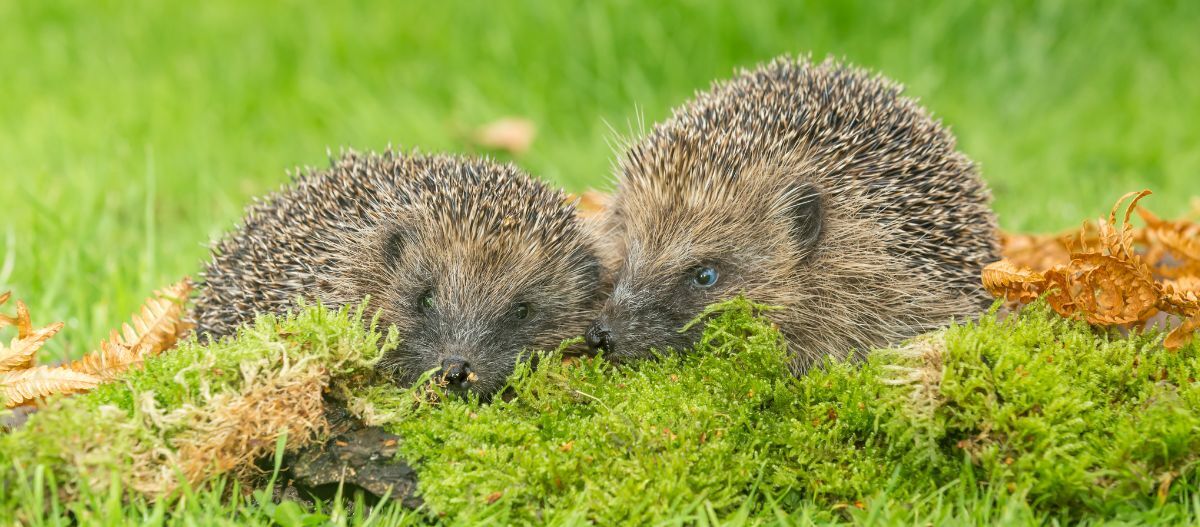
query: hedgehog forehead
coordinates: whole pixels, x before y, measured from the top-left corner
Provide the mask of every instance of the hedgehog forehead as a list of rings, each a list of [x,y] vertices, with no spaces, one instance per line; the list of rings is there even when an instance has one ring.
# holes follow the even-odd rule
[[[448,309],[447,313],[454,313],[460,316],[488,316],[500,313],[514,302],[532,302],[538,304],[562,304],[580,288],[585,272],[578,261],[563,253],[549,252],[543,247],[527,246],[522,250],[486,245],[450,243],[436,236],[421,242],[432,249],[419,252],[414,263],[430,280],[427,284]]]
[[[713,115],[702,107],[687,114],[678,114],[671,120],[657,126],[650,136],[629,150],[621,164],[623,186],[638,187],[644,192],[695,192],[718,195],[737,191],[738,187],[756,183],[746,180],[745,173],[748,168],[768,163],[781,163],[781,157],[792,151],[756,123],[750,122],[736,110],[721,109],[722,113]]]
[[[513,204],[480,200],[466,200],[454,204],[440,202],[419,212],[430,220],[424,224],[427,228],[426,236],[437,239],[449,249],[457,249],[464,258],[473,254],[490,258],[507,254],[514,255],[527,254],[532,257],[550,259],[559,258],[575,249],[580,243],[579,231],[574,218],[574,211],[568,207],[555,209],[524,207],[522,203]]]
[[[439,171],[432,171],[416,178],[410,203],[422,215],[429,218],[428,224],[438,225],[449,242],[472,243],[501,246],[512,249],[526,247],[553,247],[569,244],[576,231],[574,209],[562,193],[519,173],[513,167],[488,164],[459,163]]]
[[[669,272],[707,261],[739,258],[742,252],[753,249],[750,245],[760,240],[773,239],[768,233],[776,231],[775,213],[768,204],[771,197],[757,198],[760,189],[733,186],[716,191],[702,186],[690,191],[677,194],[656,192],[635,192],[614,203],[619,208],[614,216],[626,248],[625,267],[652,275],[664,271]]]

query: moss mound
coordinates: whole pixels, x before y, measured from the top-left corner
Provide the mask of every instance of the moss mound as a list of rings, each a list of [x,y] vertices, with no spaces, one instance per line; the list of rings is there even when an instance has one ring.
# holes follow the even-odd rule
[[[540,520],[548,518],[585,518],[599,523],[644,522],[683,511],[709,511],[717,517],[766,514],[812,508],[821,511],[907,504],[952,486],[963,492],[1017,496],[1034,511],[1070,517],[1105,515],[1187,501],[1200,448],[1196,346],[1174,353],[1162,351],[1156,336],[1108,339],[1037,306],[1004,322],[989,314],[982,321],[918,339],[903,349],[877,351],[865,365],[830,363],[797,380],[787,373],[784,347],[773,327],[753,316],[754,306],[734,302],[709,320],[699,352],[626,367],[589,360],[577,365],[548,360],[536,371],[522,369],[511,382],[518,396],[510,402],[486,405],[460,400],[381,417],[406,439],[403,455],[422,464],[423,493],[433,509],[459,520]],[[397,398],[376,392],[368,406],[376,411]]]
[[[115,492],[132,496],[166,497],[225,475],[247,479],[261,471],[254,466],[255,461],[271,453],[282,430],[292,450],[318,440],[325,427],[322,394],[373,381],[372,366],[385,348],[395,343],[395,336],[382,337],[368,320],[365,326],[361,310],[328,311],[317,306],[301,306],[296,316],[280,319],[266,316],[231,339],[203,346],[191,339],[170,352],[147,360],[142,368],[128,371],[121,379],[80,396],[54,399],[13,434],[0,435],[0,494],[12,494],[37,471],[49,472],[57,482],[59,495],[69,500],[82,494]]]
[[[1195,521],[1196,458],[1200,453],[1200,351],[1195,343],[1176,352],[1162,350],[1159,335],[1106,336],[1052,314],[1040,303],[1003,321],[994,316],[917,339],[901,349],[875,351],[865,364],[829,363],[796,380],[787,373],[785,347],[770,324],[755,316],[758,307],[741,300],[715,307],[708,315],[703,341],[693,353],[619,367],[596,358],[563,362],[557,351],[541,355],[539,368],[520,367],[510,382],[514,397],[489,404],[453,398],[434,404],[371,377],[370,365],[393,340],[362,326],[361,313],[308,308],[285,320],[265,318],[233,340],[206,347],[190,343],[97,392],[54,402],[17,432],[0,438],[0,485],[27,494],[35,468],[52,474],[62,488],[105,486],[161,495],[181,482],[192,485],[237,468],[203,465],[205,470],[186,469],[197,452],[242,451],[260,455],[273,449],[277,421],[265,421],[244,436],[228,434],[213,447],[209,437],[223,426],[214,420],[236,410],[246,417],[296,396],[331,391],[367,420],[401,434],[400,456],[417,466],[428,515],[407,516],[408,521],[444,521],[645,523],[670,517],[676,522],[718,519],[775,522],[783,519],[935,521],[962,513],[976,522],[1054,517],[1070,520],[1104,517]],[[320,438],[320,422],[288,430],[288,448]]]

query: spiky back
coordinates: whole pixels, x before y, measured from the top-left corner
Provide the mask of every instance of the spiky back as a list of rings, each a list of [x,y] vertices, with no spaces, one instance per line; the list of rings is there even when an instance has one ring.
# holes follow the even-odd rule
[[[806,59],[781,58],[754,70],[744,70],[732,80],[715,83],[709,91],[702,92],[628,152],[622,164],[621,191],[631,194],[652,193],[667,201],[720,195],[746,177],[764,174],[747,168],[789,162],[798,165],[847,212],[872,221],[894,238],[889,250],[904,258],[914,272],[928,274],[954,289],[975,295],[981,291],[978,270],[997,258],[995,217],[989,206],[990,194],[972,162],[956,150],[955,138],[912,99],[902,96],[902,86],[880,76],[830,60],[815,65]]]
[[[214,245],[193,316],[199,334],[221,337],[260,312],[282,313],[300,296],[311,298],[324,296],[328,280],[342,273],[331,267],[348,262],[347,251],[357,250],[354,246],[368,241],[357,237],[383,222],[395,221],[398,215],[442,232],[447,245],[472,245],[502,251],[518,246],[543,248],[549,254],[582,242],[573,225],[573,208],[562,193],[528,177],[512,165],[500,165],[484,159],[400,154],[390,151],[380,154],[346,153],[324,171],[309,170],[288,185],[250,206],[240,225]],[[319,298],[327,302],[352,299]]]

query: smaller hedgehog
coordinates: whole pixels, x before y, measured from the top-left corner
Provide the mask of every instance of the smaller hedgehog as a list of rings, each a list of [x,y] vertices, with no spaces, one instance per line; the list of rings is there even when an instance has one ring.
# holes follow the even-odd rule
[[[739,295],[780,308],[767,312],[785,336],[798,374],[826,355],[841,358],[939,327],[953,319],[977,316],[990,301],[979,280],[982,266],[998,258],[995,219],[988,205],[990,194],[972,162],[956,150],[954,137],[889,80],[829,60],[820,64],[784,58],[715,85],[681,108],[625,153],[605,224],[616,260],[614,290],[587,336],[589,346],[617,359],[646,356],[651,348],[683,350],[693,345],[699,330],[680,332],[707,305]]]
[[[260,312],[284,313],[298,296],[333,306],[356,304],[369,295],[368,308],[379,313],[382,323],[398,328],[401,344],[382,359],[379,368],[400,383],[409,384],[425,372],[440,368],[440,378],[456,391],[470,391],[487,398],[503,385],[524,350],[555,348],[565,339],[582,334],[602,300],[601,269],[592,237],[575,218],[575,207],[563,193],[527,176],[513,166],[457,157],[395,154],[389,151],[381,155],[346,154],[326,171],[306,173],[281,191],[251,205],[240,227],[215,245],[192,316],[202,339],[229,335]]]

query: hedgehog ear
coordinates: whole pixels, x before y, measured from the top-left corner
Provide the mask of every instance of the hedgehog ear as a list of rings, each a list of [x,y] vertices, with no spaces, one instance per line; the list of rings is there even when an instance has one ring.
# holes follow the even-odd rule
[[[394,270],[399,267],[401,257],[410,239],[408,231],[400,226],[393,226],[384,230],[382,238],[381,255],[384,262],[387,267]]]
[[[812,254],[821,236],[824,225],[824,207],[822,194],[815,185],[808,183],[800,183],[790,187],[787,193],[788,201],[787,212],[792,222],[793,235],[799,248],[806,254]]]

